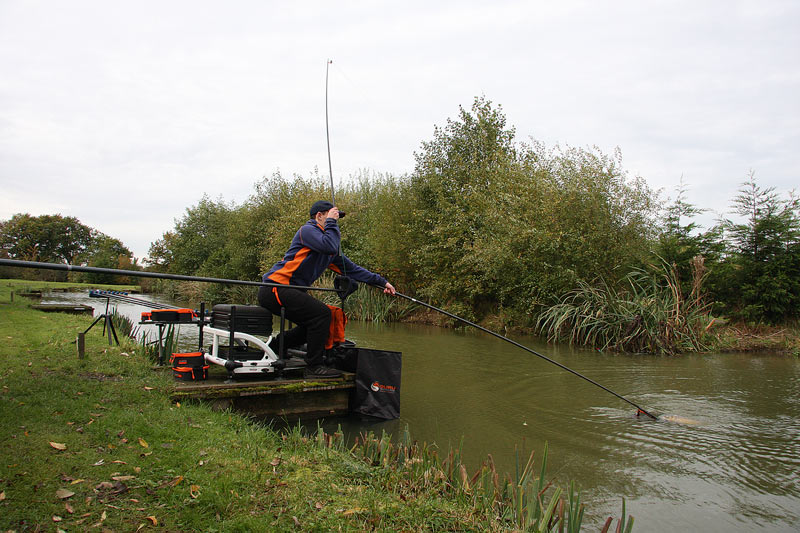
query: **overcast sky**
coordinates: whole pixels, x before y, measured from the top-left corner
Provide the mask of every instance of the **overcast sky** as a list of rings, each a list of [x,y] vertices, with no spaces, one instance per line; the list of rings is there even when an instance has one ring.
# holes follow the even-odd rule
[[[117,1],[0,1],[0,221],[22,211],[35,215],[61,213],[121,240],[139,257],[203,195],[240,203],[252,193],[254,182],[279,170],[284,176],[328,174],[325,129],[325,68],[331,58],[329,98],[333,174],[337,183],[362,169],[401,176],[414,170],[414,150],[479,94],[501,106],[518,139],[582,147],[595,145],[609,155],[619,146],[625,169],[670,196],[682,177],[696,206],[723,212],[752,169],[758,183],[786,193],[800,182],[800,1],[493,1],[421,2]]]

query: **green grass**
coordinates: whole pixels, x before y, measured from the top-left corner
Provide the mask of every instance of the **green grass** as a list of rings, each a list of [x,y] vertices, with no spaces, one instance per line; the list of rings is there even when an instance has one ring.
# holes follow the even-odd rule
[[[131,291],[141,291],[140,285],[125,285],[93,284],[74,282],[34,281],[30,280],[14,279],[0,279],[0,285],[6,289],[6,302],[9,298],[8,291],[13,291],[17,293],[35,289],[36,290],[50,290],[57,289],[70,291],[77,290],[85,290],[94,289],[120,291],[124,292]]]
[[[279,432],[231,412],[216,412],[197,402],[174,403],[169,398],[173,382],[170,373],[155,369],[139,344],[126,338],[121,346],[110,346],[100,332],[86,335],[86,358],[78,361],[74,340],[87,327],[89,317],[37,312],[21,299],[10,302],[8,286],[0,285],[0,410],[0,529],[20,531],[65,530],[156,531],[364,531],[515,530],[538,531],[579,531],[583,508],[573,490],[568,497],[545,481],[546,452],[540,457],[541,469],[536,476],[533,459],[522,461],[513,478],[499,475],[490,459],[469,476],[457,450],[449,450],[441,459],[434,446],[412,442],[407,434],[395,443],[387,436],[362,435],[355,447],[347,448],[341,435],[307,435],[297,428]]]

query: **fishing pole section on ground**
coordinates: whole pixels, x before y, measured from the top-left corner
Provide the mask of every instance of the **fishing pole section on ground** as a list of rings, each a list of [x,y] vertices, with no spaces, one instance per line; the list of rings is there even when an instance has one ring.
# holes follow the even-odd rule
[[[571,373],[611,394],[629,404],[637,409],[636,416],[645,415],[651,419],[658,420],[658,417],[621,395],[586,376],[542,354],[511,339],[468,320],[410,296],[397,292],[394,295],[402,298],[445,315],[458,321],[473,327],[522,349]],[[379,285],[371,285],[372,287],[381,288]]]

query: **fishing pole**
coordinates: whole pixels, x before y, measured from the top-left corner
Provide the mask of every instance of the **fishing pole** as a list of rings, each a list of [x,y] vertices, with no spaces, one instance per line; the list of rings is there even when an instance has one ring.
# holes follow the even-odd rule
[[[657,417],[630,400],[586,376],[540,353],[509,338],[499,334],[475,323],[412,297],[395,291],[395,295],[443,314],[449,317],[464,323],[496,337],[537,356],[579,377],[600,388],[638,409],[636,415],[644,414],[654,420],[659,419]],[[378,285],[371,285],[377,288],[383,288]]]
[[[7,259],[0,258],[0,266],[31,268],[92,273],[109,274],[114,275],[189,281],[256,286],[262,286],[283,288],[287,286],[277,283],[259,282],[244,280],[238,280],[184,275],[142,271],[135,271],[65,264],[61,263],[49,263],[30,261]],[[336,288],[331,288],[308,286],[291,286],[301,290],[311,290],[327,292],[337,292]]]
[[[334,185],[332,169],[332,165],[330,145],[329,123],[328,112],[328,79],[329,67],[332,63],[332,60],[328,59],[326,65],[325,90],[325,118],[326,130],[327,152],[329,167],[329,171],[331,194],[331,201],[334,206],[336,205],[334,191]],[[340,248],[340,254],[341,252],[341,246]]]
[[[325,92],[325,116],[326,132],[327,152],[329,167],[329,171],[331,195],[331,203],[336,206],[334,189],[334,183],[332,169],[332,163],[330,145],[329,123],[328,112],[328,91],[329,67],[332,63],[332,59],[328,59],[326,63]],[[348,291],[351,287],[351,281],[347,278],[340,233],[339,254],[342,264],[342,277],[339,283],[345,286],[339,294],[343,305]],[[344,217],[345,213],[340,211],[339,216]]]

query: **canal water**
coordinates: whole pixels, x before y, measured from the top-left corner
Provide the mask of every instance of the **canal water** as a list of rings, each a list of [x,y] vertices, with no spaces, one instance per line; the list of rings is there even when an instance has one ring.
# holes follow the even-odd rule
[[[350,417],[322,421],[323,428],[333,432],[339,425],[351,437],[363,431],[386,432],[399,436],[407,427],[413,439],[434,443],[444,452],[460,444],[467,462],[475,468],[490,453],[500,469],[513,472],[516,449],[536,452],[538,458],[548,445],[548,475],[566,489],[568,481],[576,481],[587,507],[586,524],[599,524],[609,515],[619,516],[623,497],[639,531],[799,531],[800,521],[800,359],[774,354],[717,354],[670,357],[610,354],[548,345],[530,336],[513,339],[599,382],[655,414],[689,419],[697,424],[637,419],[632,406],[591,384],[527,352],[483,333],[403,324],[380,325],[349,322],[346,336],[361,346],[403,352],[401,419],[387,422]],[[184,328],[184,342],[194,350],[196,328]],[[120,306],[120,310],[138,318],[141,308]],[[83,298],[81,302],[100,306],[100,301]]]

